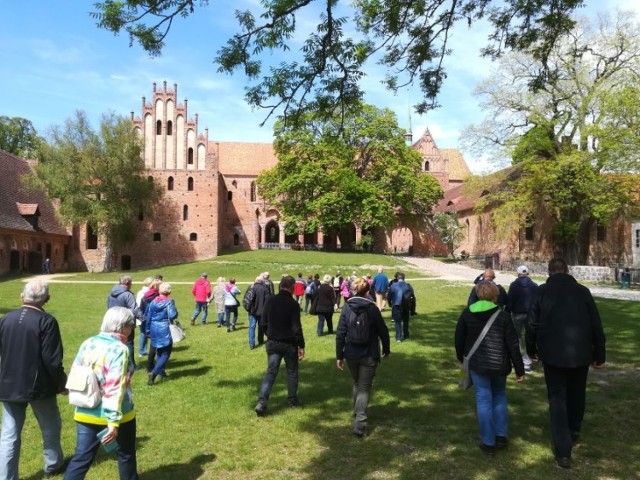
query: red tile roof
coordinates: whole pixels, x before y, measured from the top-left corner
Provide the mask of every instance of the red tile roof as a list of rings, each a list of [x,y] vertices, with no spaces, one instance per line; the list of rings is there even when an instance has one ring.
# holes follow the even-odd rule
[[[48,233],[62,235],[69,234],[56,218],[55,211],[52,204],[43,191],[29,189],[23,185],[22,177],[31,173],[29,162],[7,152],[0,150],[0,170],[2,174],[0,181],[0,228],[24,231]],[[36,230],[24,216],[35,214],[38,210],[40,214]]]

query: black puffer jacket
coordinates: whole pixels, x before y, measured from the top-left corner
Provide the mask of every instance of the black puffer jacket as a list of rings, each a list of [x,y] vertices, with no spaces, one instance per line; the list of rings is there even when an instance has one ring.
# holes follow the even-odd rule
[[[482,374],[491,374],[508,375],[514,366],[517,375],[524,375],[524,366],[519,347],[519,341],[510,316],[508,313],[501,311],[482,342],[470,360],[470,369]],[[458,321],[455,333],[455,342],[456,354],[459,361],[463,362],[463,356],[469,352],[489,319],[498,308],[497,306],[488,310],[474,313],[470,311],[469,307],[465,308]]]
[[[333,314],[335,301],[336,296],[335,291],[332,286],[325,283],[322,283],[317,290],[316,296],[313,301],[316,302],[316,313],[329,314]]]
[[[387,356],[390,352],[390,341],[388,329],[377,306],[371,300],[361,297],[356,296],[347,300],[341,312],[336,332],[336,360],[349,359],[357,359],[366,357],[370,357],[376,360],[380,360],[380,341],[382,344],[382,354]],[[369,335],[369,340],[368,344],[352,344],[348,338],[348,323],[349,315],[351,310],[357,314],[363,312],[367,312],[367,318],[370,322]]]

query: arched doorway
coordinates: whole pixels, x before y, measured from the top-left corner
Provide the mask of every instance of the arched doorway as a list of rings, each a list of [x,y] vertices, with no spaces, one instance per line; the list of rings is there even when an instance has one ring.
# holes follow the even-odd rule
[[[413,235],[410,229],[404,227],[402,228],[397,228],[392,231],[391,240],[391,249],[392,253],[397,254],[409,254],[413,253]]]
[[[278,223],[274,220],[268,222],[265,228],[265,243],[279,243],[280,231]]]

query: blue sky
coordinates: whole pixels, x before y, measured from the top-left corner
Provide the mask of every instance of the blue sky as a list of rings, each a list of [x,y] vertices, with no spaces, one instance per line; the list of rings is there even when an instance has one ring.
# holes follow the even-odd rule
[[[239,73],[232,76],[218,73],[213,60],[217,51],[237,28],[232,11],[257,2],[242,0],[234,2],[211,0],[210,6],[186,20],[175,20],[162,57],[151,58],[137,45],[130,47],[128,37],[99,30],[90,16],[94,1],[0,0],[0,64],[3,72],[0,82],[0,115],[29,118],[40,133],[45,133],[48,126],[61,124],[78,109],[85,111],[96,128],[102,113],[113,111],[121,115],[140,114],[142,97],[151,98],[153,81],[160,87],[165,80],[171,88],[177,82],[179,101],[189,99],[189,116],[199,115],[200,130],[209,127],[209,140],[261,142],[272,142],[272,123],[259,127],[267,111],[253,110],[244,102],[245,78]],[[486,42],[486,30],[459,28],[454,33],[452,44],[454,54],[447,59],[448,76],[439,100],[442,107],[423,116],[410,114],[414,139],[428,127],[440,148],[457,148],[460,131],[481,116],[478,99],[472,96],[473,89],[490,70],[492,63],[479,57],[479,50]],[[385,71],[372,64],[364,84],[367,94],[366,101],[380,107],[388,107],[396,112],[401,126],[409,128],[409,106],[417,102],[418,90],[408,89],[395,96],[379,85]],[[637,0],[587,0],[589,7],[579,13],[588,15],[617,8],[640,11]],[[490,168],[483,160],[463,152],[473,172],[479,173]],[[315,21],[310,15],[300,19],[301,23]],[[292,45],[294,49],[301,39],[297,37]]]

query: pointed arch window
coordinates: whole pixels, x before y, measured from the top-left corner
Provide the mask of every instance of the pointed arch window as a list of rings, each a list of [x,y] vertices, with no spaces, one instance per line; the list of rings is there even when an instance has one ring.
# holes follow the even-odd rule
[[[188,152],[188,163],[189,165],[193,165],[194,161],[194,151],[192,147],[189,147]]]
[[[425,161],[424,166],[424,171],[426,171],[426,172],[430,171],[430,163],[429,161]]]
[[[234,246],[238,246],[240,243],[239,235],[236,232],[233,237],[233,242]]]
[[[183,219],[184,221],[188,220],[189,213],[189,209],[187,205],[184,205],[183,208]]]
[[[157,120],[156,125],[156,135],[161,135],[162,131],[162,124],[161,120]]]
[[[251,182],[250,191],[250,201],[252,202],[256,202],[257,200],[257,192],[256,185],[254,181]]]
[[[171,176],[169,176],[167,182],[167,190],[171,191],[174,190],[174,178]]]
[[[170,120],[168,121],[167,122],[167,135],[172,135],[172,121]]]
[[[87,237],[86,239],[87,249],[97,249],[98,247],[98,237],[91,226],[91,225],[87,224]]]
[[[192,177],[189,177],[188,180],[188,191],[193,191],[194,189],[194,181]]]
[[[228,201],[232,201],[233,197],[233,193],[232,191],[228,191],[227,194],[227,199]]]

